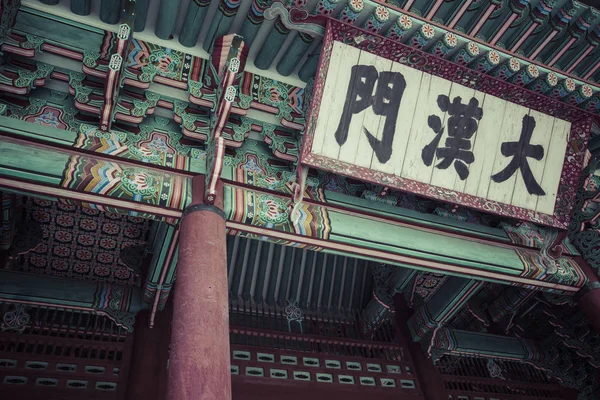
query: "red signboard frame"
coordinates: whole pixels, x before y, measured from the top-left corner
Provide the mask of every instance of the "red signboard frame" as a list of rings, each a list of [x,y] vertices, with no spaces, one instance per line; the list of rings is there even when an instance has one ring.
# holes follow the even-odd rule
[[[496,214],[534,222],[563,229],[568,228],[582,169],[584,167],[588,136],[590,134],[593,116],[585,111],[561,101],[451,62],[433,55],[353,26],[329,18],[326,30],[304,134],[300,163],[304,165],[423,196],[469,207]],[[317,122],[334,40],[340,42],[422,71],[564,120],[572,123],[553,215],[542,213],[431,185],[351,164],[311,153],[312,144]]]

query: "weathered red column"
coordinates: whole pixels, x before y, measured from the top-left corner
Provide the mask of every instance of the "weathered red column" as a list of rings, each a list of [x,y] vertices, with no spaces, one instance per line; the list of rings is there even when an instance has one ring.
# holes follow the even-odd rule
[[[579,256],[576,260],[588,279],[588,283],[580,289],[576,296],[577,297],[579,306],[587,317],[594,328],[600,334],[600,289],[600,280],[597,273],[591,268],[588,263]]]
[[[223,188],[221,182],[217,187],[217,194],[214,205],[204,204],[204,176],[193,178],[193,191],[192,204],[185,210],[180,229],[177,278],[174,290],[170,357],[168,379],[168,400],[231,400],[230,350],[229,341],[228,301],[225,216],[223,212]]]
[[[396,328],[400,342],[408,348],[414,367],[421,390],[425,400],[443,400],[448,398],[441,375],[430,359],[427,359],[419,344],[413,341],[408,328],[407,322],[411,316],[410,310],[402,294],[398,294],[394,296],[394,305],[396,313]]]
[[[149,328],[150,310],[141,310],[136,317],[132,355],[127,384],[126,400],[164,400],[166,395],[166,379],[170,337],[170,327],[172,312],[172,301],[168,301],[165,310],[157,313],[154,328]]]

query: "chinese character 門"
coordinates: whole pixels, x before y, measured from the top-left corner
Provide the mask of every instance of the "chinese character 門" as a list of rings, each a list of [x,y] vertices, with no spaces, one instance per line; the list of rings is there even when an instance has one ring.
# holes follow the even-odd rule
[[[381,139],[377,139],[363,126],[364,132],[379,161],[384,164],[390,159],[392,152],[392,147],[400,103],[406,86],[406,82],[402,74],[397,72],[378,72],[374,66],[362,65],[354,65],[351,70],[351,76],[346,96],[343,113],[335,135],[337,143],[341,146],[346,142],[353,115],[357,114],[371,106],[376,115],[386,117],[382,133]]]

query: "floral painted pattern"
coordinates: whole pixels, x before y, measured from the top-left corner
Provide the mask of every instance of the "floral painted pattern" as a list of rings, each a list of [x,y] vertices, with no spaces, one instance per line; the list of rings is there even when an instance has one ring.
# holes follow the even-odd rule
[[[467,50],[470,55],[475,56],[479,55],[480,51],[479,45],[472,41],[469,41],[467,45]]]
[[[398,20],[397,24],[404,30],[407,30],[411,28],[412,26],[412,19],[406,15],[402,14],[398,19],[397,22]]]
[[[487,54],[487,58],[490,63],[494,65],[497,65],[500,61],[500,56],[498,52],[494,50],[492,50]]]
[[[430,39],[433,38],[435,34],[435,30],[433,26],[429,24],[424,24],[421,28],[421,32],[426,39]]]
[[[532,64],[530,64],[529,66],[528,64],[527,71],[528,75],[532,78],[537,78],[539,75],[539,70],[537,66]]]
[[[34,249],[20,257],[17,262],[8,267],[14,270],[38,274],[133,285],[139,284],[139,272],[133,270],[120,260],[121,249],[132,246],[146,245],[145,238],[149,228],[149,221],[141,218],[112,214],[86,209],[70,204],[28,199],[25,204],[24,219],[38,222],[42,226],[43,236],[42,242]]]

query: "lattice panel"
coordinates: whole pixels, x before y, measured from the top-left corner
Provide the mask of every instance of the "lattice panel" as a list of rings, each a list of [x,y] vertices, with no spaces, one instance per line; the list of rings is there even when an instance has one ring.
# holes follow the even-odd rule
[[[364,389],[377,388],[415,394],[420,393],[417,379],[412,373],[412,367],[410,363],[399,361],[377,360],[365,360],[364,358],[317,354],[301,352],[260,349],[234,345],[232,349],[231,376],[245,376],[266,379],[294,381],[299,383],[306,382],[314,382],[326,384],[353,385]]]

